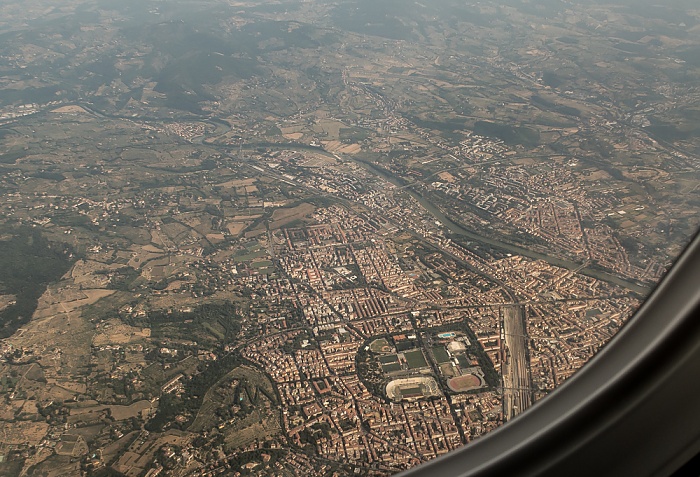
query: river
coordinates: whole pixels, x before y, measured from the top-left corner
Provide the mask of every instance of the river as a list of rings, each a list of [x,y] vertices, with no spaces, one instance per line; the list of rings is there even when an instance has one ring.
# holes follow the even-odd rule
[[[354,160],[357,164],[361,165],[395,185],[401,187],[421,204],[429,213],[452,233],[476,241],[516,254],[539,260],[545,261],[555,266],[575,270],[584,275],[615,284],[643,296],[647,295],[651,290],[647,287],[607,272],[586,267],[581,263],[542,253],[482,235],[477,232],[468,229],[453,221],[436,206],[422,195],[415,192],[410,186],[406,187],[402,182],[387,171],[360,160]]]
[[[401,180],[386,170],[350,155],[346,155],[341,159],[352,161],[398,187],[401,187],[416,200],[438,221],[453,234],[474,241],[480,242],[507,252],[543,261],[558,267],[574,270],[584,275],[617,285],[644,297],[650,293],[651,288],[611,273],[586,267],[581,263],[555,256],[535,251],[516,245],[489,237],[468,229],[452,220],[428,199],[413,190],[412,186],[404,184]],[[326,155],[338,159],[339,157],[325,150],[319,146],[313,146],[294,143],[265,143],[244,144],[243,148],[248,150],[260,147],[270,149],[306,150]]]

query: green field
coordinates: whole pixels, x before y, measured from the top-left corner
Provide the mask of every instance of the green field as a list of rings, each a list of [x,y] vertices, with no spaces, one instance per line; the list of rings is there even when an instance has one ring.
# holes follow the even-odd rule
[[[415,369],[429,366],[421,350],[414,350],[403,353],[410,369]]]
[[[374,353],[383,353],[386,348],[390,346],[389,342],[384,338],[380,338],[371,342],[369,346],[371,351]]]
[[[403,387],[400,389],[402,397],[412,397],[420,395],[423,395],[423,391],[421,387],[420,386],[417,386],[413,387]]]
[[[449,362],[450,360],[449,356],[444,346],[435,346],[432,350],[434,356],[437,362],[441,364]]]
[[[398,363],[398,359],[397,355],[393,354],[392,355],[388,355],[379,357],[378,359],[381,364]]]
[[[261,261],[257,261],[252,263],[251,266],[254,268],[273,268],[274,266],[273,262],[272,262],[268,260],[265,260]]]
[[[418,345],[412,340],[407,340],[409,341],[404,341],[396,343],[396,347],[397,351],[406,351],[414,348]]]
[[[468,360],[464,355],[457,355],[457,359],[460,367],[465,368],[470,366],[470,362]]]
[[[399,371],[402,369],[400,364],[397,362],[398,363],[394,363],[382,364],[382,370],[386,373],[390,373]]]
[[[268,256],[268,252],[262,248],[260,248],[252,252],[246,253],[238,253],[234,255],[234,258],[239,261],[244,262],[251,261]]]

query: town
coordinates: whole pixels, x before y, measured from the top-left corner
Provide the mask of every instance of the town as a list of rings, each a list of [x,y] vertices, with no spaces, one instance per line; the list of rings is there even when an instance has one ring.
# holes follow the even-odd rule
[[[697,56],[699,11],[660,13],[652,6],[554,4],[546,13],[527,2],[451,2],[445,11],[435,5],[358,2],[257,2],[190,2],[120,2],[107,11],[91,0],[48,6],[37,0],[20,9],[0,5],[0,62],[6,78],[0,89],[0,268],[13,271],[0,277],[0,464],[7,475],[242,476],[387,476],[431,460],[478,439],[514,419],[567,380],[615,336],[670,267],[698,226]]]

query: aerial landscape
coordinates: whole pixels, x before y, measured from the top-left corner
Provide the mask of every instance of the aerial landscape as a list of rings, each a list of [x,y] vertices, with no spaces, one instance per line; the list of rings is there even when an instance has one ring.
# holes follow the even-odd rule
[[[448,453],[509,422],[573,375],[626,323],[700,226],[700,4],[681,0],[662,6],[651,0],[439,0],[424,2],[397,0],[28,0],[0,5],[0,476],[388,476]]]

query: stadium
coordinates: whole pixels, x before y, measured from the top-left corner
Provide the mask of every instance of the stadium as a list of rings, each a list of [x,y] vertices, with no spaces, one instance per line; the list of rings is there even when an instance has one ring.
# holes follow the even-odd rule
[[[386,393],[389,398],[396,402],[403,400],[416,400],[424,398],[438,396],[442,395],[437,382],[433,377],[413,377],[409,378],[396,379],[389,382],[386,387]]]

